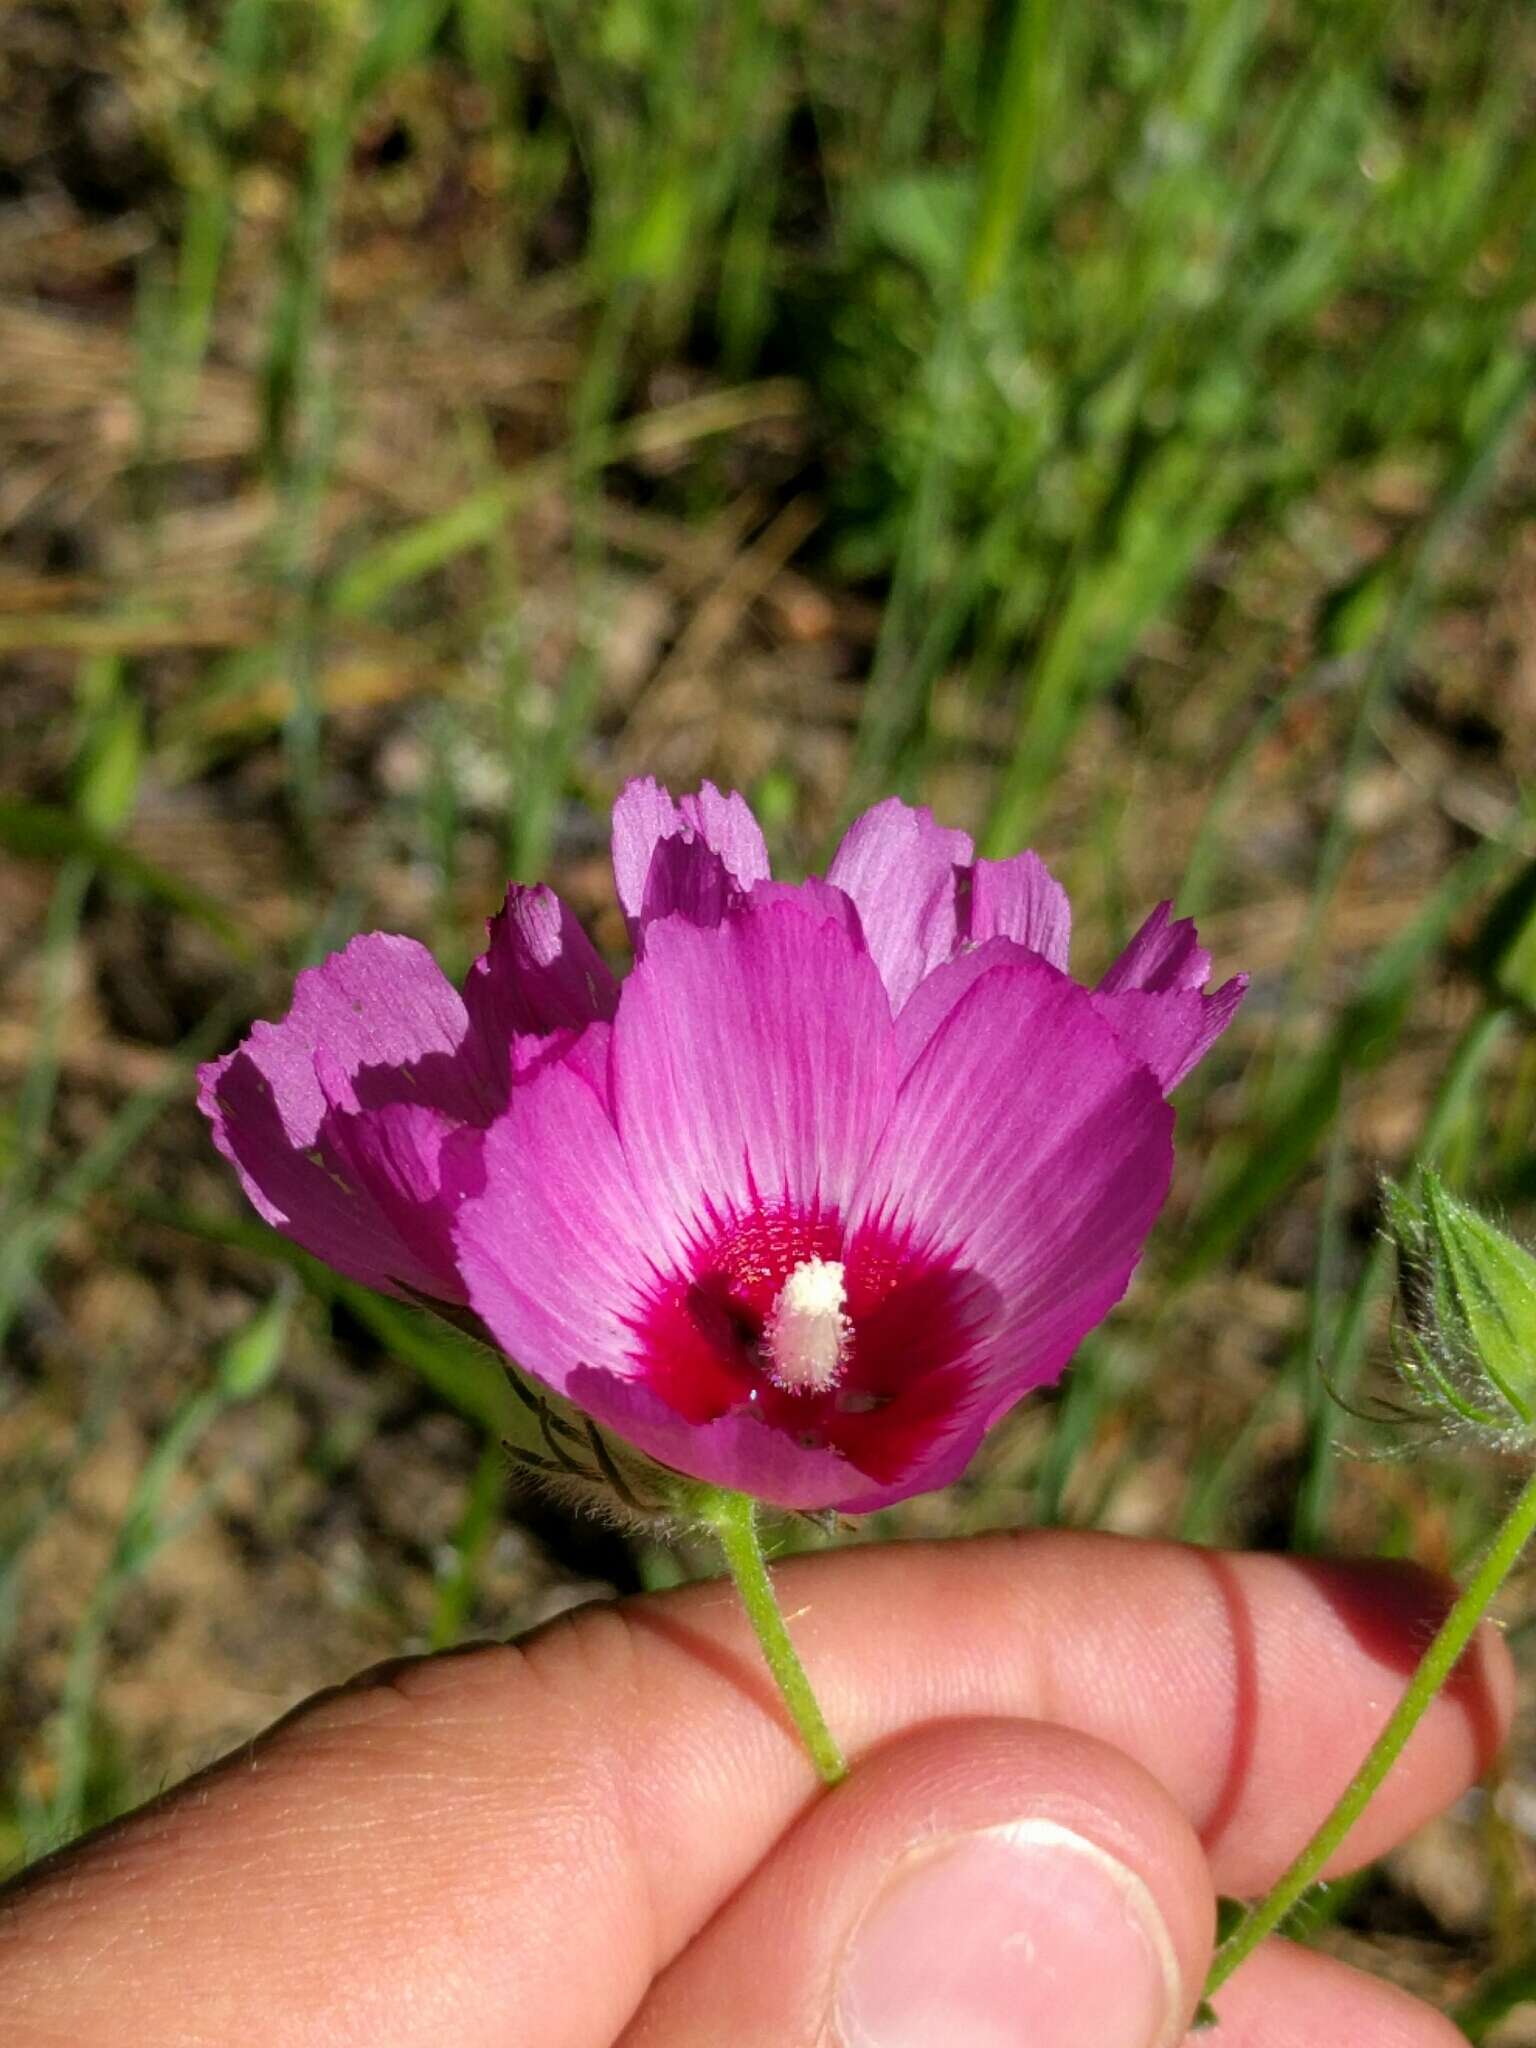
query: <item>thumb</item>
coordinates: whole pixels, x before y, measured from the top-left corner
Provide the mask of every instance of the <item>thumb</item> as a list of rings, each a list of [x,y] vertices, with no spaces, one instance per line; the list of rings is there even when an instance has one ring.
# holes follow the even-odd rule
[[[1190,1825],[1156,1781],[1125,1755],[1088,1737],[1042,1723],[989,1720],[934,1725],[886,1746],[805,1817],[660,1979],[622,2039],[621,2048],[787,2048],[930,2048],[942,2041],[991,2048],[1166,2048],[1184,2038],[1209,1958],[1215,1906],[1204,1854]]]

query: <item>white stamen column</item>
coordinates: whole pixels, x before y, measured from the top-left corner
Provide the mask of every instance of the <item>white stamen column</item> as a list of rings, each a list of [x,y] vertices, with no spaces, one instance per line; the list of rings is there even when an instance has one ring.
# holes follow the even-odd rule
[[[772,1379],[782,1388],[791,1393],[826,1393],[836,1384],[847,1355],[851,1327],[846,1312],[845,1268],[840,1262],[811,1258],[796,1266],[784,1282],[765,1321],[762,1341]]]

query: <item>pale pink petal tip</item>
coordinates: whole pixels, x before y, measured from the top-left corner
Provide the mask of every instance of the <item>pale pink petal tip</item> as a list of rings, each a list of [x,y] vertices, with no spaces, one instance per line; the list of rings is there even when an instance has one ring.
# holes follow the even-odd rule
[[[678,803],[651,778],[627,782],[613,811],[613,862],[616,893],[638,948],[649,923],[678,913],[697,923],[716,923],[755,883],[768,879],[770,868],[761,830],[747,803],[738,793],[723,794],[710,783]]]
[[[893,1008],[899,1008],[926,974],[952,955],[959,937],[958,877],[970,867],[975,852],[968,834],[937,825],[930,814],[891,797],[863,814],[848,830],[828,870],[827,880],[845,892],[856,904],[868,947],[884,980]]]
[[[1172,902],[1165,900],[1152,911],[1131,941],[1101,979],[1098,989],[1106,995],[1136,989],[1158,994],[1203,988],[1211,975],[1211,956],[1199,943],[1196,927],[1192,919],[1172,919]]]
[[[464,1000],[470,1028],[490,1072],[503,1078],[546,1054],[552,1035],[580,1032],[593,1022],[611,1020],[618,1003],[618,983],[569,907],[549,888],[511,885],[503,909],[489,922],[487,951],[473,964],[465,983]]]
[[[827,873],[856,904],[870,950],[887,985],[893,1008],[899,1010],[929,975],[961,949],[997,938],[1009,939],[1065,971],[1072,922],[1067,895],[1037,854],[1027,851],[1001,861],[977,859],[969,834],[937,825],[929,812],[890,798],[866,812],[848,830]]]
[[[1246,974],[1233,978],[1214,991],[1204,993],[1212,968],[1211,954],[1200,944],[1193,920],[1171,918],[1172,903],[1161,902],[1101,980],[1093,998],[1096,1010],[1110,1023],[1125,1046],[1148,1065],[1166,1094],[1186,1076],[1229,1026],[1249,984]]]

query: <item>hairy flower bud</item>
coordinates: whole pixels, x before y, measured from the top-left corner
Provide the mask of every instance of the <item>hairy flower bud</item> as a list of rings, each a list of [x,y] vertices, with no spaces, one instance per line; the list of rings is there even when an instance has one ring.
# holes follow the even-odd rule
[[[1431,1406],[1504,1442],[1526,1439],[1536,1418],[1536,1257],[1451,1192],[1430,1169],[1424,1169],[1417,1197],[1389,1182],[1386,1190],[1390,1225],[1404,1270],[1407,1325],[1397,1364],[1419,1395]]]

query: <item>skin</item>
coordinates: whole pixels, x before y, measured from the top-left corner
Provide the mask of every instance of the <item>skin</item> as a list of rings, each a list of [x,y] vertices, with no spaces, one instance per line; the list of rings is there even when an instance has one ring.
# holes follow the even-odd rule
[[[39,1867],[0,1896],[0,2037],[14,2048],[231,2048],[257,2038],[272,2048],[696,2048],[831,2048],[830,1987],[851,1928],[903,1847],[924,1834],[1052,1813],[1111,1850],[1140,1876],[1163,1911],[1190,2013],[1209,1957],[1214,1892],[1259,1892],[1310,1834],[1353,1771],[1453,1594],[1436,1579],[1400,1567],[1225,1555],[1093,1535],[1050,1533],[845,1551],[786,1563],[776,1579],[809,1672],[855,1767],[835,1794],[819,1793],[727,1586],[581,1609],[520,1642],[391,1665],[306,1704],[266,1736],[148,1808]],[[1202,2048],[1451,2048],[1458,2033],[1417,2001],[1326,1960],[1272,1942],[1228,1986]],[[1336,1867],[1372,1859],[1460,1793],[1491,1761],[1508,1723],[1513,1677],[1501,1642],[1485,1631],[1421,1726]]]

